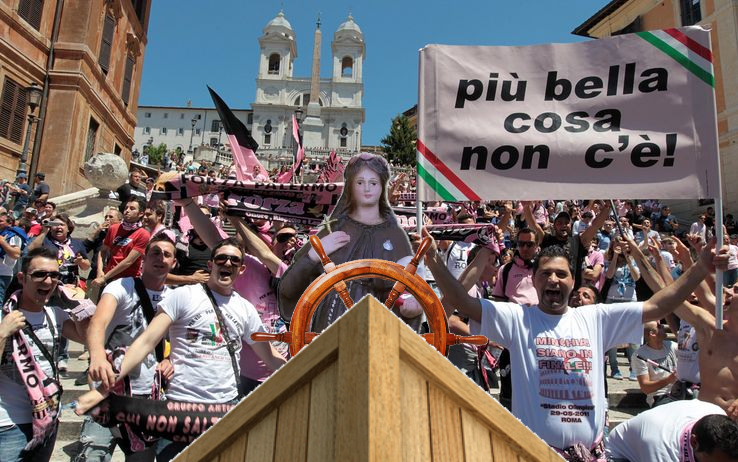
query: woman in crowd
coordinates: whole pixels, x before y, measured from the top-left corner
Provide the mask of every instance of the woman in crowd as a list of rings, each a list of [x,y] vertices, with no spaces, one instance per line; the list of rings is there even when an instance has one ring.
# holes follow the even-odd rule
[[[636,287],[636,282],[640,277],[640,273],[634,260],[630,255],[629,245],[623,240],[613,240],[606,256],[609,263],[606,276],[607,282],[603,285],[603,289],[609,287],[606,293],[606,303],[637,302]],[[611,371],[611,377],[615,379],[622,379],[617,362],[617,348],[611,348],[607,353]],[[628,345],[626,349],[626,356],[629,361],[638,345]],[[636,381],[637,379],[631,367],[630,380]]]

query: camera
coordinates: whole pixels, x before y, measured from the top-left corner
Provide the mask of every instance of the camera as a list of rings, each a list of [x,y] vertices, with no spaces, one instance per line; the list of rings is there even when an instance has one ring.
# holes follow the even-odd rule
[[[64,224],[62,221],[58,220],[53,220],[46,219],[42,220],[42,226],[46,227],[50,227],[59,226]]]

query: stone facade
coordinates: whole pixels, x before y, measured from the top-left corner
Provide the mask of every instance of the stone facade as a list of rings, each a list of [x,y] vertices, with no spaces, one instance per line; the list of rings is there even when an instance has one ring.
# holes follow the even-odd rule
[[[282,12],[268,23],[259,39],[260,53],[257,80],[256,98],[253,104],[253,135],[262,148],[289,148],[293,146],[292,117],[299,106],[306,116],[303,125],[305,147],[350,152],[355,152],[360,149],[362,140],[362,126],[365,114],[363,103],[363,62],[365,58],[365,46],[363,33],[351,16],[336,29],[331,44],[332,78],[321,78],[317,75],[306,77],[293,77],[294,61],[297,56],[296,34]],[[317,86],[318,105],[310,104],[311,84],[315,78]],[[316,33],[314,41],[321,35]]]
[[[225,132],[221,130],[220,122],[220,116],[215,108],[179,106],[142,106],[138,106],[138,125],[135,130],[134,139],[134,148],[142,153],[144,146],[149,145],[157,146],[162,143],[166,144],[169,150],[180,148],[182,152],[188,153],[191,139],[193,149],[201,145],[213,146],[220,145],[227,147],[229,143]],[[238,109],[230,107],[235,116],[251,129],[252,110]],[[196,124],[191,124],[194,118]]]
[[[0,0],[0,24],[3,39],[0,43],[0,78],[3,84],[9,79],[23,89],[34,83],[47,88],[47,93],[35,115],[44,117],[33,130],[41,133],[31,138],[31,152],[36,158],[29,161],[31,174],[37,171],[44,172],[53,197],[91,187],[84,177],[83,165],[90,156],[99,152],[118,153],[128,162],[134,142],[137,105],[150,10],[151,0]],[[0,135],[0,177],[14,178],[23,144]]]
[[[738,210],[738,184],[735,180],[738,169],[738,39],[738,3],[734,0],[613,0],[575,30],[575,34],[596,38],[611,36],[623,31],[631,32],[679,27],[692,23],[689,17],[697,19],[694,23],[705,26],[711,30],[717,116],[724,211],[736,214]],[[682,203],[671,207],[674,213],[682,217],[678,212],[694,215],[701,210],[696,201],[678,201]]]

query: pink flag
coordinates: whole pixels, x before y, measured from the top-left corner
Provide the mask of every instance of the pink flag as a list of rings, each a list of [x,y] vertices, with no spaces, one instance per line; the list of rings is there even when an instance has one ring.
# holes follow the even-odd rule
[[[266,170],[260,163],[255,154],[258,145],[251,135],[248,129],[235,115],[221,98],[209,87],[207,87],[215,104],[221,123],[229,141],[233,157],[237,179],[241,181],[256,180],[259,175],[265,176]]]
[[[301,136],[300,136],[298,124],[297,120],[294,114],[292,116],[292,121],[293,137],[296,143],[297,148],[296,149],[295,158],[292,170],[294,176],[299,176],[302,165],[303,160],[305,156],[304,149]]]

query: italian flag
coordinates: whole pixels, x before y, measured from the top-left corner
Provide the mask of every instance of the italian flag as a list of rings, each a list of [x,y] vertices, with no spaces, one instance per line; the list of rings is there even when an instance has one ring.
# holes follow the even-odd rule
[[[418,155],[417,173],[420,177],[442,200],[451,202],[472,201],[480,200],[480,197],[470,188],[434,154],[429,150],[419,138],[416,144]]]
[[[701,44],[677,29],[669,29],[647,32],[638,32],[636,34],[661,51],[672,58],[693,74],[712,87],[714,87],[714,79],[712,63],[712,54],[708,46]]]

